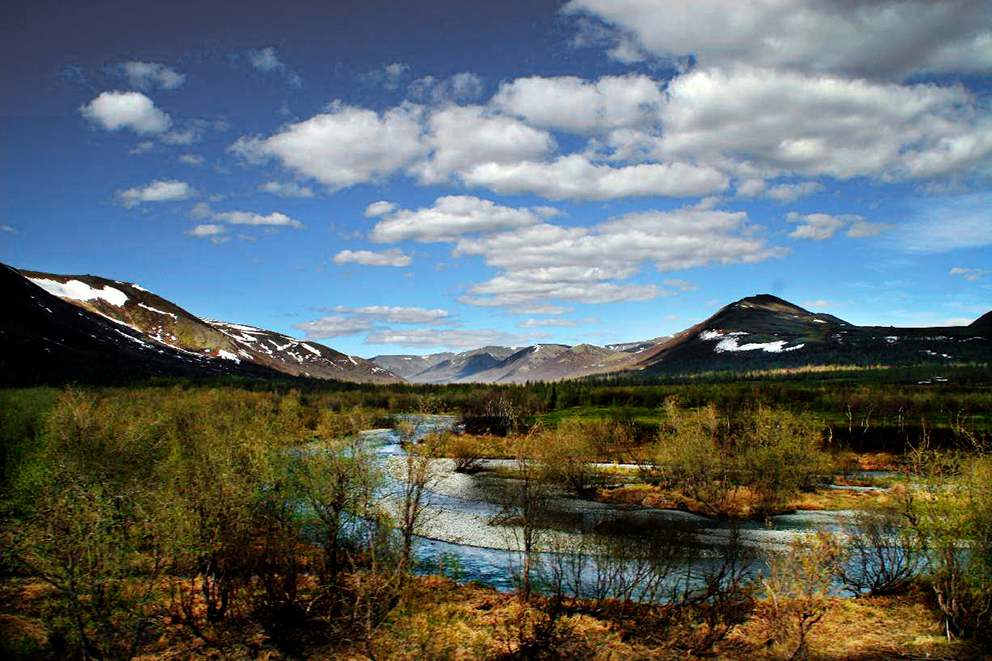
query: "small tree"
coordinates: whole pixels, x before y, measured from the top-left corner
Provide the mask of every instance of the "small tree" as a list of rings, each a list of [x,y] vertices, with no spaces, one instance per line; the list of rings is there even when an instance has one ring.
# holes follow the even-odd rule
[[[808,659],[808,637],[810,632],[823,618],[832,606],[829,595],[832,580],[842,549],[836,540],[830,535],[822,532],[793,540],[787,551],[771,557],[769,575],[762,580],[768,602],[764,618],[772,640],[781,644],[787,644],[793,649],[788,659]]]

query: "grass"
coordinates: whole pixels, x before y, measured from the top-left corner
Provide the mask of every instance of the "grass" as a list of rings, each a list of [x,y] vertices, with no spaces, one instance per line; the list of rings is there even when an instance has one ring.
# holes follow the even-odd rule
[[[371,651],[380,659],[493,659],[513,655],[542,620],[541,601],[526,606],[514,596],[475,584],[461,585],[442,577],[414,577],[400,604],[371,639]],[[923,588],[915,588],[903,596],[850,599],[833,598],[826,616],[810,636],[810,659],[945,658],[981,658],[979,650],[962,641],[949,642]],[[619,659],[670,659],[678,631],[657,631],[645,639],[636,632],[618,630],[616,621],[581,607],[567,611],[558,627],[562,635],[554,641],[560,658]],[[139,652],[142,659],[287,658],[259,624],[247,614],[224,623],[225,630],[213,632],[211,645],[190,635],[187,630],[163,617],[156,627],[159,637]],[[35,582],[8,582],[0,596],[0,633],[6,658],[45,658],[48,634],[37,615],[43,610],[46,591]],[[770,643],[762,616],[768,604],[758,600],[754,614],[716,648],[714,659],[782,659],[792,653],[788,643]],[[370,647],[363,641],[337,641],[304,650],[307,658],[367,659]]]

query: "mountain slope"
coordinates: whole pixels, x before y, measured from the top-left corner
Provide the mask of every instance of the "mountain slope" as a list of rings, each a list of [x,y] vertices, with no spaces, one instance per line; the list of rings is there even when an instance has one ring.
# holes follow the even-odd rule
[[[237,365],[252,365],[266,373],[270,370],[283,374],[348,381],[382,383],[398,382],[402,380],[387,370],[366,360],[350,356],[314,342],[304,342],[279,333],[250,326],[201,319],[171,302],[137,285],[90,275],[60,275],[23,270],[23,277],[47,293],[96,316],[132,330],[146,341],[178,351],[209,358],[216,358]]]
[[[414,383],[420,383],[433,384],[459,382],[475,382],[474,376],[492,368],[516,350],[507,347],[488,346],[456,354],[439,361],[435,362],[426,369],[410,376],[408,380]]]
[[[523,383],[529,381],[553,381],[618,370],[624,367],[631,362],[631,355],[592,345],[584,344],[572,346],[552,344],[539,344],[523,348],[486,371],[475,374],[470,380],[474,382],[513,383]]]
[[[0,264],[0,292],[5,308],[4,320],[0,325],[0,384],[21,385],[67,381],[118,382],[153,376],[193,376],[236,375],[275,378],[279,373],[258,365],[237,363],[165,345],[128,326],[58,298],[33,283],[11,268]]]
[[[916,364],[926,362],[987,361],[992,352],[992,344],[970,327],[924,328],[859,327],[828,314],[814,313],[771,295],[760,295],[742,299],[723,308],[714,315],[643,354],[633,367],[643,373],[690,373],[706,371],[734,371],[831,364],[858,365],[883,364],[887,365]]]
[[[370,359],[375,364],[405,379],[412,377],[417,374],[425,371],[440,362],[454,358],[457,354],[450,352],[422,355],[378,355]]]

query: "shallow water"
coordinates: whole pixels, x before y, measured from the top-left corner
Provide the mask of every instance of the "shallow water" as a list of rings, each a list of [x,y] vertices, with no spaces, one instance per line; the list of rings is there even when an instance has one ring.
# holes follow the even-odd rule
[[[552,499],[551,516],[554,529],[546,531],[544,542],[578,540],[580,532],[606,528],[621,538],[627,535],[632,543],[644,543],[643,534],[675,538],[684,545],[686,573],[697,576],[717,562],[735,527],[739,530],[741,541],[756,552],[755,570],[765,566],[764,559],[769,551],[783,548],[798,536],[820,530],[839,532],[854,513],[849,511],[807,511],[771,517],[769,521],[732,522],[715,520],[682,511],[623,507],[582,500],[563,493]],[[435,460],[433,468],[438,478],[429,491],[426,518],[415,554],[421,570],[427,573],[446,573],[461,580],[477,581],[502,590],[512,589],[514,572],[520,561],[519,528],[495,524],[492,520],[503,510],[501,495],[510,480],[485,473],[468,475],[454,472],[452,460]],[[398,490],[404,453],[398,433],[392,429],[376,429],[363,432],[363,437],[383,460],[389,476],[387,489]],[[416,426],[415,438],[455,427],[456,419],[446,416],[403,416],[404,420]],[[555,553],[542,553],[538,563],[547,566],[555,560]]]

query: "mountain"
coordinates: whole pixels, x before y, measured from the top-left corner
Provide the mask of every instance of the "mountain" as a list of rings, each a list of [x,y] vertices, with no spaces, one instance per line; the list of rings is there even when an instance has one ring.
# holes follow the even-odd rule
[[[421,356],[417,355],[378,355],[370,359],[379,366],[407,380],[411,377],[426,370],[440,362],[454,358],[457,354],[450,352],[445,352]]]
[[[301,341],[282,334],[250,326],[202,319],[171,302],[135,284],[89,275],[61,275],[29,271],[17,271],[3,266],[4,286],[10,293],[6,301],[16,300],[21,307],[34,312],[43,300],[42,308],[53,310],[51,318],[32,314],[28,326],[14,319],[0,326],[5,334],[17,335],[27,358],[7,356],[9,360],[30,361],[29,356],[68,352],[67,360],[72,364],[75,356],[105,356],[108,372],[116,366],[113,356],[127,339],[140,348],[137,363],[157,355],[144,366],[135,364],[134,356],[123,358],[118,371],[127,373],[185,375],[230,373],[271,377],[287,375],[361,382],[386,383],[402,381],[399,377],[367,360],[347,355],[317,343]],[[56,351],[51,344],[51,340],[64,347]]]
[[[0,382],[4,385],[24,385],[67,381],[117,382],[154,376],[205,376],[236,375],[273,378],[280,374],[262,366],[237,363],[169,346],[151,339],[145,334],[119,322],[79,307],[49,293],[9,267],[0,265],[0,295],[4,302],[5,314],[0,326]],[[113,292],[105,293],[119,301]]]
[[[623,352],[618,352],[607,348],[586,344],[572,346],[553,344],[540,344],[526,347],[508,357],[489,369],[475,374],[469,380],[475,382],[514,383],[522,383],[530,381],[553,381],[578,377],[623,369],[631,362],[631,356]]]
[[[431,384],[461,382],[477,382],[473,377],[477,374],[488,370],[513,353],[517,349],[495,346],[487,346],[481,348],[451,355],[435,361],[427,368],[408,377],[409,382]],[[443,356],[446,354],[435,354],[435,356]]]
[[[733,371],[814,365],[903,365],[907,364],[987,361],[992,354],[992,341],[976,333],[977,327],[904,328],[856,326],[829,314],[814,313],[772,295],[763,294],[742,299],[723,308],[713,316],[643,353],[633,367],[645,374]]]
[[[971,328],[992,329],[992,311],[989,311],[977,319],[968,326]]]

